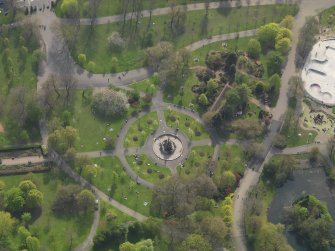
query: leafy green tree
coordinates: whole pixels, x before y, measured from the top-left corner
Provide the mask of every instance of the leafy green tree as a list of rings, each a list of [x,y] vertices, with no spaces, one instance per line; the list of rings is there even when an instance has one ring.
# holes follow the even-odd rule
[[[81,65],[84,65],[86,63],[87,57],[86,59],[86,54],[79,54],[78,56],[78,60]]]
[[[30,190],[37,189],[36,185],[30,180],[23,180],[25,181],[21,181],[19,185],[19,187],[24,194],[26,195],[28,194]]]
[[[294,17],[290,15],[286,16],[285,16],[283,20],[280,22],[280,26],[288,29],[292,29],[293,27]]]
[[[17,232],[20,242],[22,246],[26,246],[26,240],[30,235],[31,237],[31,234],[29,230],[25,227],[24,226],[20,226],[17,231]]]
[[[267,56],[267,65],[268,75],[271,76],[275,74],[277,74],[281,75],[281,71],[282,67],[284,61],[281,55],[277,52],[271,51]]]
[[[261,51],[261,46],[259,41],[255,39],[250,39],[248,43],[247,51],[249,56],[250,57],[255,59],[259,59],[259,58]]]
[[[280,224],[275,225],[270,223],[267,223],[262,226],[258,234],[257,233],[257,238],[255,242],[255,250],[270,251],[276,250],[281,251],[293,251],[293,250],[289,244],[288,244],[286,239],[283,234],[284,226]]]
[[[274,23],[270,23],[260,27],[257,32],[258,39],[263,48],[274,48],[277,35],[280,29],[280,27],[278,24]]]
[[[26,212],[21,215],[21,219],[24,224],[25,225],[29,224],[28,223],[31,219],[31,214],[28,212]]]
[[[91,191],[84,189],[79,193],[77,198],[78,202],[78,205],[79,209],[86,213],[87,212],[94,210],[95,198]]]
[[[0,228],[0,243],[1,245],[2,241],[5,241],[8,236],[12,231],[14,226],[15,221],[12,217],[10,213],[2,211],[0,211],[0,223],[1,221]]]
[[[146,239],[148,240],[143,240],[138,242],[134,244],[133,244],[129,242],[128,241],[120,245],[119,250],[122,251],[154,251],[154,247],[153,242],[151,239]]]
[[[36,237],[31,236],[27,237],[26,242],[26,246],[27,244],[28,251],[38,251],[40,248],[40,243],[37,237]]]
[[[290,30],[286,28],[281,28],[278,33],[276,37],[276,41],[281,40],[279,39],[288,38],[291,42],[293,38],[293,32]]]
[[[294,158],[290,156],[283,158],[279,163],[277,162],[271,161],[265,164],[264,166],[263,173],[263,177],[265,180],[269,180],[274,186],[279,187],[283,185],[290,177],[292,177],[293,172],[296,167],[296,162]]]
[[[26,206],[31,209],[36,208],[38,208],[42,206],[43,197],[43,193],[36,189],[33,189],[29,191],[26,198]]]
[[[284,55],[287,54],[291,47],[291,40],[290,42],[289,38],[283,38],[281,39],[276,41],[275,47],[277,51],[278,51],[282,54]]]
[[[270,88],[269,92],[270,100],[270,106],[274,107],[276,104],[279,97],[280,92],[281,80],[280,76],[277,74],[275,74],[271,76],[269,80]]]
[[[205,238],[198,234],[191,234],[187,236],[187,237],[182,243],[179,249],[179,251],[208,251],[212,250],[212,248],[209,242]]]
[[[23,193],[19,188],[15,187],[14,187],[10,189],[5,193],[5,203],[6,207],[10,212],[15,213],[20,212],[23,210],[25,203],[25,201]]]
[[[228,233],[228,229],[222,217],[215,216],[213,217],[207,217],[203,219],[200,225],[201,232],[210,242],[213,247],[215,246],[219,246],[223,245]]]
[[[65,127],[67,128],[60,127],[62,128],[57,129],[49,135],[49,142],[55,149],[55,150],[61,154],[64,154],[70,148],[74,147],[78,139],[79,141],[79,134],[78,130],[70,126]]]
[[[89,61],[87,65],[87,67],[88,71],[93,72],[94,72],[94,71],[96,67],[96,63],[93,61]]]
[[[75,16],[78,13],[79,9],[78,1],[76,0],[64,0],[61,5],[60,7],[62,12],[65,16],[70,18]]]
[[[206,106],[208,105],[208,101],[207,96],[203,93],[199,95],[198,100],[201,105]]]

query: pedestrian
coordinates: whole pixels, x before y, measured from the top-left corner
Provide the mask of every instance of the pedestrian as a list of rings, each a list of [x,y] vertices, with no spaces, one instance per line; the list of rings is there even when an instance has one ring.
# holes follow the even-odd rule
[[[108,84],[109,82],[109,77],[108,79]]]

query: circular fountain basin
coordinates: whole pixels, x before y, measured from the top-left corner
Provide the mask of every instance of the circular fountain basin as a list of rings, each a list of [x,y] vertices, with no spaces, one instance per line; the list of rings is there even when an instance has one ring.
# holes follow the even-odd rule
[[[153,144],[153,151],[157,157],[163,160],[169,161],[174,160],[178,158],[182,155],[183,150],[183,146],[181,141],[177,136],[170,134],[164,134],[154,139]],[[162,149],[162,143],[168,141],[169,139],[172,143],[174,147],[173,151],[170,153],[167,152]]]

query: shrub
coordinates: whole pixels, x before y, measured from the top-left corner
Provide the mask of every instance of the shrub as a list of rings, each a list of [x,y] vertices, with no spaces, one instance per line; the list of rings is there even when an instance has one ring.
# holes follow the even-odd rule
[[[170,121],[175,122],[176,121],[176,117],[174,115],[170,115],[169,117]]]
[[[120,34],[118,32],[114,32],[106,39],[108,40],[108,44],[111,50],[121,51],[124,46],[124,41]]]
[[[148,168],[147,171],[147,173],[151,174],[153,171],[151,168]]]
[[[159,174],[159,179],[161,179],[165,178],[165,175],[163,174]]]

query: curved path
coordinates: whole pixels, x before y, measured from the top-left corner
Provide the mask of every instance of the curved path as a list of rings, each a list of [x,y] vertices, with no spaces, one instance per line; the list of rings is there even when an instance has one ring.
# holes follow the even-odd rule
[[[244,216],[245,208],[244,200],[241,198],[247,198],[250,191],[258,182],[264,165],[270,156],[269,151],[270,151],[273,138],[276,133],[280,128],[283,116],[287,109],[288,101],[287,95],[288,91],[288,81],[290,77],[296,73],[295,62],[296,46],[297,46],[299,31],[304,25],[306,17],[314,15],[324,9],[329,8],[335,4],[334,0],[323,0],[319,1],[309,0],[302,0],[300,6],[300,10],[297,16],[296,15],[293,31],[294,36],[292,43],[292,49],[290,50],[285,68],[283,72],[279,99],[276,106],[273,110],[273,123],[271,124],[270,131],[268,135],[263,142],[266,150],[264,154],[262,163],[255,163],[253,167],[259,170],[254,172],[251,168],[247,170],[243,179],[241,180],[240,187],[236,190],[234,198],[234,213],[233,234],[233,238],[236,250],[241,251],[247,251],[247,242],[245,234]]]
[[[256,6],[263,5],[280,4],[284,4],[289,3],[285,0],[261,0],[263,1],[257,0],[229,0],[231,1],[226,1],[210,2],[208,8],[208,9],[229,8],[245,6]],[[105,24],[123,21],[124,17],[123,13],[118,15],[104,17],[100,17],[93,19],[85,18],[80,20],[80,25],[88,25]],[[144,10],[140,12],[141,17],[149,17],[151,12],[151,15],[154,16],[166,15],[171,13],[171,7],[164,7],[162,8],[158,8],[151,11],[150,10]],[[192,4],[182,5],[180,6],[188,11],[186,12],[192,11],[205,10],[205,3],[190,3]],[[128,13],[127,12],[125,20],[129,20],[132,18],[136,18],[136,14]],[[68,22],[67,18],[62,20],[65,22]]]

